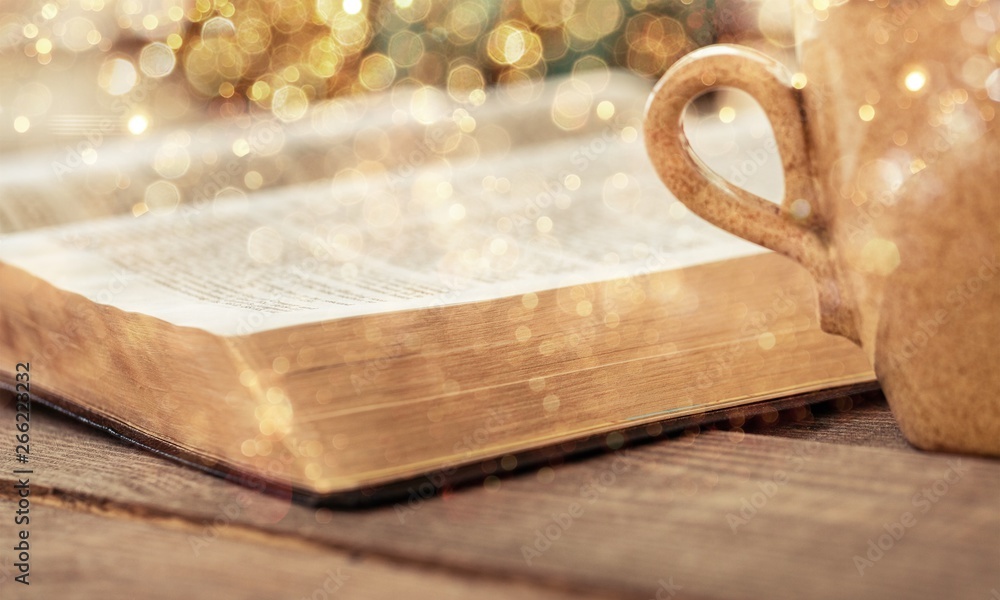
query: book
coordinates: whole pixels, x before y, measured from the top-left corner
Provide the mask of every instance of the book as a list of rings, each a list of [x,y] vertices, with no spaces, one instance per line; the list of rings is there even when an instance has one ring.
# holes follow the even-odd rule
[[[494,91],[478,105],[459,105],[430,88],[316,104],[305,120],[289,124],[259,116],[201,122],[135,140],[109,139],[83,167],[35,152],[3,162],[0,200],[1,380],[14,387],[17,363],[30,364],[31,390],[44,401],[136,442],[216,473],[312,499],[352,505],[413,479],[510,470],[540,448],[619,447],[623,430],[658,431],[707,412],[819,391],[873,385],[874,377],[860,349],[819,329],[812,281],[798,265],[714,228],[688,212],[657,180],[642,147],[641,123],[648,82],[621,73],[598,71]],[[748,148],[773,149],[766,126],[731,127],[715,119],[693,117],[691,127],[717,173],[738,172]],[[770,197],[780,196],[780,178],[762,172],[744,185]]]

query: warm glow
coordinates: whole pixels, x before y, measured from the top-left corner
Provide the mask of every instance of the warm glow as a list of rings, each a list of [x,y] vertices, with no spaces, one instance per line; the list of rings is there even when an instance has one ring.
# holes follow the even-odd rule
[[[121,58],[115,58],[105,61],[102,65],[98,74],[98,82],[101,88],[111,95],[123,95],[127,93],[135,86],[138,77],[134,65],[128,60]]]
[[[135,135],[138,135],[144,132],[148,127],[148,120],[145,116],[139,115],[134,115],[129,119],[127,127],[130,132]]]
[[[918,70],[914,70],[905,75],[904,84],[907,90],[914,92],[920,91],[925,86],[927,79],[926,75],[922,72]]]

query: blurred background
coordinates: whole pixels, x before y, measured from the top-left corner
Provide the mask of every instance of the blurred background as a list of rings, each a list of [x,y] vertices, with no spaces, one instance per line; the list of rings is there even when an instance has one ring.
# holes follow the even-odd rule
[[[457,103],[475,106],[483,102],[489,85],[530,81],[569,72],[617,67],[653,80],[693,48],[719,41],[738,41],[780,56],[787,55],[792,43],[788,0],[627,0],[282,0],[5,0],[0,7],[0,142],[8,150],[52,142],[54,138],[85,137],[97,128],[103,136],[140,136],[179,122],[270,113],[285,123],[299,120],[320,100],[364,92],[379,92],[425,85],[440,87]]]

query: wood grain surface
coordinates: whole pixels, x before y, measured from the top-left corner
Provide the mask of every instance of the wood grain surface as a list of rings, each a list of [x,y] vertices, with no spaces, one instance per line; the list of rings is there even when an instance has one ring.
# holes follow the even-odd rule
[[[483,484],[428,497],[434,486],[415,487],[411,501],[363,511],[337,511],[300,506],[279,495],[263,495],[132,447],[46,409],[36,407],[32,427],[34,471],[32,486],[33,584],[28,588],[11,583],[11,552],[0,551],[3,598],[98,597],[219,597],[276,598],[329,597],[358,598],[409,597],[784,598],[979,598],[991,600],[1000,583],[1000,461],[919,452],[903,445],[882,397],[875,394],[760,416],[738,428],[696,432],[563,464],[487,480]],[[13,482],[4,467],[0,510],[10,514]],[[323,587],[331,567],[351,574],[332,593]],[[13,422],[12,406],[5,394],[0,419]],[[0,447],[6,467],[13,449],[4,435]]]

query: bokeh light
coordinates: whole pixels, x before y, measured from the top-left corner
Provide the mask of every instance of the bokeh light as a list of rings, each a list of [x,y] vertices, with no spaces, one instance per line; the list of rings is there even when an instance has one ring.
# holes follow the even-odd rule
[[[143,74],[155,78],[164,77],[170,74],[174,69],[176,62],[176,58],[171,48],[166,44],[162,42],[154,42],[143,48],[140,54],[139,63]]]
[[[101,67],[98,76],[98,85],[110,95],[119,96],[128,93],[135,85],[138,78],[136,70],[133,64],[129,60],[122,58],[113,58],[104,62]]]
[[[660,74],[683,53],[714,38],[708,0],[687,0],[676,3],[620,2],[616,0],[505,0],[500,2],[409,0],[83,0],[39,5],[37,14],[0,13],[0,34],[30,58],[46,66],[63,53],[101,57],[96,87],[115,97],[141,92],[145,100],[157,88],[151,80],[160,80],[175,93],[180,82],[195,100],[177,109],[196,110],[209,106],[223,114],[240,114],[255,108],[271,111],[285,121],[293,121],[318,100],[364,91],[381,91],[400,86],[426,85],[444,88],[454,100],[475,105],[483,100],[482,90],[497,82],[518,83],[566,72],[583,63],[589,68],[621,66],[652,78]]]

